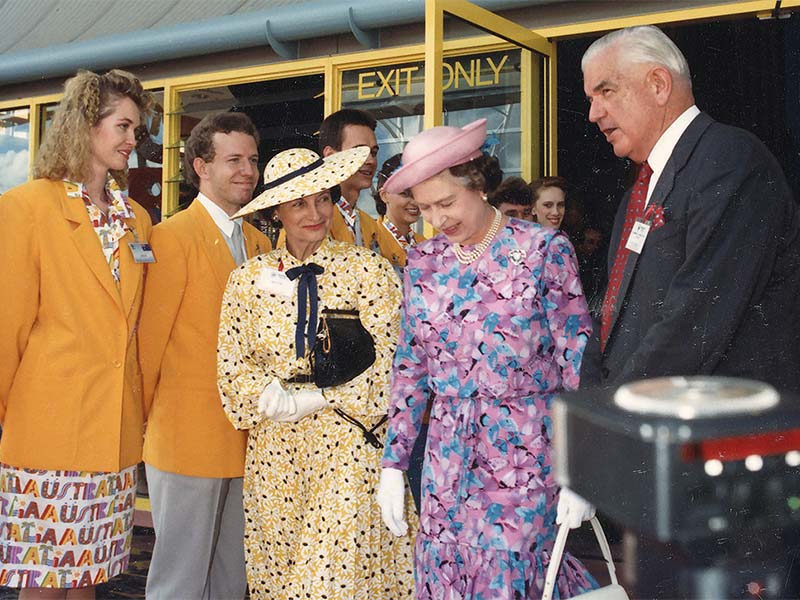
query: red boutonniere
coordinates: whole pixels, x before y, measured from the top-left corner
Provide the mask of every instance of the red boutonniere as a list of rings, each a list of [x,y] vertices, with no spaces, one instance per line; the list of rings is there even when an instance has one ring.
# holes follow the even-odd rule
[[[650,203],[647,208],[644,215],[645,222],[652,218],[652,229],[657,229],[665,224],[665,214],[664,207],[653,203]]]

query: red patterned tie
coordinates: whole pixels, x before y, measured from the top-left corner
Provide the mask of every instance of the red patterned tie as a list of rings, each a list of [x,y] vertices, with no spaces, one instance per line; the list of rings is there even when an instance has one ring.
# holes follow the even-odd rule
[[[643,216],[648,188],[653,171],[646,161],[640,165],[637,178],[632,188],[625,216],[623,228],[612,269],[602,308],[601,319],[601,349],[604,350],[610,332],[611,320],[617,302],[617,298],[629,251],[626,247],[626,243],[637,217]]]

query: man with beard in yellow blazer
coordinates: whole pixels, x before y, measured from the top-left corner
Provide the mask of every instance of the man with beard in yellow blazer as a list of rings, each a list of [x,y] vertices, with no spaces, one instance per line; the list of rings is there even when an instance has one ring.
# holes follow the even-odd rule
[[[247,432],[234,430],[223,411],[216,380],[216,349],[222,295],[230,272],[248,258],[272,250],[267,238],[248,223],[228,218],[250,200],[258,180],[258,132],[250,119],[242,113],[224,113],[207,116],[195,127],[185,145],[184,173],[200,193],[189,207],[155,227],[150,241],[158,261],[148,268],[139,336],[147,426],[143,451],[156,538],[145,594],[153,600],[181,598],[244,599],[246,584],[243,548],[242,482]]]

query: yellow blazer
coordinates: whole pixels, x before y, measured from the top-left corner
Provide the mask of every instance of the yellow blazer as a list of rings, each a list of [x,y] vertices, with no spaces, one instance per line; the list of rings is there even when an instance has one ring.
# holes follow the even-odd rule
[[[406,266],[407,256],[406,252],[392,234],[386,228],[383,224],[384,216],[380,216],[376,222],[377,230],[377,240],[381,255],[389,261],[395,269],[402,269]],[[423,235],[413,232],[414,237],[416,244],[426,239]]]
[[[236,265],[222,234],[202,204],[196,199],[188,208],[156,226],[153,231],[151,242],[157,262],[148,267],[139,337],[147,425],[144,444],[144,461],[163,471],[198,477],[239,477],[243,475],[247,432],[235,430],[224,414],[217,386],[217,363],[216,354],[221,302],[228,277]],[[269,239],[249,223],[243,223],[243,230],[247,255],[251,257],[271,250]]]
[[[0,419],[3,429],[0,441],[0,460],[15,467],[113,472],[141,461],[143,418],[140,371],[138,366],[135,330],[141,302],[144,266],[135,262],[128,245],[135,237],[130,231],[120,241],[120,288],[116,286],[82,199],[67,197],[67,183],[40,179],[16,187],[0,196],[0,285],[4,291],[3,306],[0,312]],[[148,241],[152,225],[146,210],[131,200],[135,218],[125,220],[140,242]]]

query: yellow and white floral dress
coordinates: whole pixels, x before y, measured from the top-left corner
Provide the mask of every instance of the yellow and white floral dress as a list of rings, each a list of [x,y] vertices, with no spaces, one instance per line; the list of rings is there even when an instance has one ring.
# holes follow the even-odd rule
[[[226,415],[237,429],[250,429],[244,480],[245,550],[250,597],[270,599],[396,599],[413,597],[413,543],[418,521],[408,494],[409,535],[395,539],[382,522],[375,496],[382,450],[367,444],[361,431],[338,416],[333,409],[337,407],[370,428],[387,412],[391,365],[399,330],[400,285],[388,262],[365,248],[328,239],[303,264],[283,248],[251,259],[232,273],[223,298],[218,349],[218,382]],[[373,365],[350,382],[323,391],[329,406],[293,424],[264,420],[257,412],[258,397],[274,376],[285,382],[308,371],[306,361],[295,358],[295,329],[297,321],[297,288],[276,290],[264,285],[262,273],[270,269],[285,270],[313,262],[325,270],[317,276],[319,308],[358,310],[362,322],[375,341],[376,359]],[[294,391],[314,384],[285,384]],[[375,431],[382,442],[385,438],[385,424]]]

